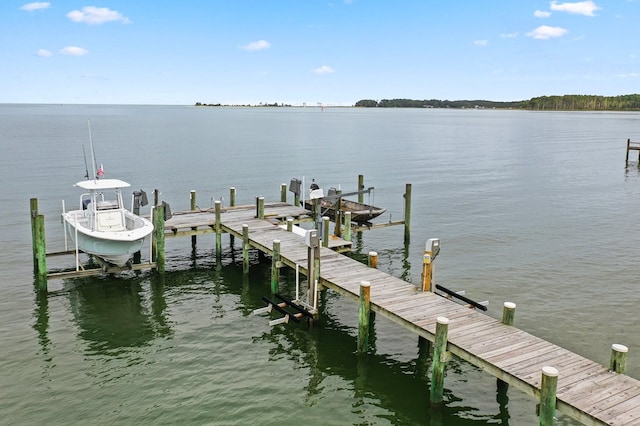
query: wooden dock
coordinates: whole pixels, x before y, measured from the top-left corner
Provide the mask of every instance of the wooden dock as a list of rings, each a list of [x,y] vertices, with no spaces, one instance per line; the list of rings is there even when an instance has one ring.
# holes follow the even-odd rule
[[[557,369],[557,389],[551,400],[555,400],[557,409],[587,425],[640,425],[640,381],[612,371],[608,368],[475,310],[375,269],[337,252],[349,247],[351,243],[340,238],[325,239],[326,246],[318,249],[320,261],[318,284],[362,304],[362,282],[369,282],[366,292],[368,299],[367,308],[415,333],[428,341],[437,343],[436,332],[439,318],[446,317],[448,334],[445,338],[446,351],[442,356],[437,344],[438,360],[444,361],[450,353],[486,371],[502,381],[541,401],[541,412],[547,401],[541,372]],[[263,199],[254,206],[223,207],[216,202],[216,209],[199,210],[192,205],[191,211],[176,213],[158,227],[162,248],[157,248],[157,257],[164,257],[164,237],[192,236],[194,242],[198,235],[215,233],[217,254],[221,253],[220,237],[223,232],[243,240],[243,252],[252,247],[274,258],[274,241],[278,240],[277,262],[272,262],[272,270],[287,265],[307,275],[309,248],[300,232],[291,232],[292,224],[313,221],[309,211],[283,202],[264,205]],[[37,199],[32,199],[32,230],[34,234],[34,268],[38,277],[47,270],[44,252],[44,217],[37,214]],[[105,272],[97,270],[44,275],[44,290],[47,278],[61,278]],[[155,267],[161,274],[164,269],[164,258],[156,261],[134,266],[134,270]],[[405,222],[405,237],[408,231]]]
[[[486,371],[502,381],[523,391],[534,398],[540,397],[542,367],[549,366],[558,369],[557,409],[587,425],[640,425],[640,381],[611,371],[606,367],[489,316],[431,292],[425,292],[414,285],[363,264],[323,246],[320,250],[320,285],[358,302],[361,282],[369,281],[371,310],[433,342],[435,338],[437,317],[445,316],[449,321],[447,351]],[[268,255],[273,255],[273,240],[281,241],[280,256],[282,264],[299,269],[303,274],[307,273],[307,247],[302,237],[277,225],[288,218],[303,221],[308,219],[306,210],[283,203],[265,205],[265,219],[256,218],[255,205],[224,209],[221,214],[221,230],[242,239],[244,225],[248,225],[250,245]],[[166,233],[176,235],[214,231],[215,224],[210,211],[177,214],[166,222]]]

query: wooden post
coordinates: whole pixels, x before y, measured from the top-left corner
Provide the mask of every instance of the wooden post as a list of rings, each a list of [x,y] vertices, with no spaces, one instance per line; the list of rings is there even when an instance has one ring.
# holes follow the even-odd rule
[[[190,193],[190,210],[195,212],[197,208],[196,203],[196,190],[191,190]],[[197,241],[197,236],[192,234],[191,238],[192,246],[192,250],[195,250]],[[197,227],[193,227],[191,228],[194,233],[197,229]]]
[[[277,239],[273,241],[273,249],[271,271],[271,290],[272,294],[278,293],[279,287],[279,278],[280,256],[280,251],[281,241]]]
[[[611,348],[612,349],[611,354],[610,366],[610,370],[616,373],[625,374],[626,370],[627,361],[628,347],[620,344],[613,344]]]
[[[514,323],[516,304],[511,302],[504,302],[503,306],[502,323],[513,327]],[[497,379],[497,392],[498,398],[509,400],[506,393],[509,387],[508,383],[500,379]]]
[[[158,189],[154,189],[154,201],[153,206],[155,206],[159,205],[159,199],[160,193]]]
[[[191,190],[190,193],[190,209],[191,211],[195,211],[196,209],[196,190]]]
[[[257,213],[256,217],[259,219],[264,219],[264,197],[257,197]]]
[[[281,202],[286,203],[287,199],[287,187],[286,183],[282,183],[281,186]]]
[[[362,354],[367,352],[369,339],[370,303],[370,282],[366,281],[361,281],[360,285],[359,308],[359,318],[357,346],[358,353]]]
[[[554,420],[556,408],[556,396],[558,377],[558,371],[555,367],[546,366],[542,368],[542,377],[540,399],[539,426],[550,426],[555,424]]]
[[[215,222],[216,244],[216,253],[217,257],[221,257],[222,253],[222,237],[221,214],[221,201],[216,199],[215,204]]]
[[[358,201],[359,203],[363,203],[364,201],[364,195],[361,191],[365,190],[364,189],[364,177],[361,173],[359,176],[358,174],[358,182],[357,191],[359,192],[358,197]]]
[[[435,287],[432,287],[432,268],[431,253],[426,251],[423,255],[422,281],[422,291],[433,291]]]
[[[370,251],[368,254],[368,266],[372,268],[377,268],[378,260],[378,253],[374,251]]]
[[[230,190],[230,207],[234,207],[236,204],[236,189],[235,187],[231,187]]]
[[[328,247],[329,245],[329,226],[330,218],[323,215],[322,219],[323,225],[323,230],[322,234],[323,240],[322,246],[324,247]]]
[[[447,355],[446,351],[447,345],[449,320],[445,317],[437,317],[436,332],[433,350],[432,373],[430,395],[431,404],[437,404],[441,403],[443,399],[444,379],[444,374]]]
[[[627,142],[626,157],[625,162],[628,163],[628,160],[630,148],[630,137],[629,139],[628,137]]]
[[[242,224],[243,234],[243,241],[242,245],[243,259],[243,273],[246,274],[249,272],[249,251],[250,247],[249,238],[249,228],[248,224]]]
[[[410,240],[410,232],[411,210],[411,184],[407,183],[404,197],[405,199],[404,214],[405,212],[404,223],[404,242],[409,244]]]
[[[43,215],[37,214],[35,220],[35,238],[36,244],[35,248],[36,256],[36,278],[38,290],[43,291],[47,291],[47,274],[46,251],[45,219]]]
[[[155,254],[156,270],[161,274],[165,272],[165,249],[164,226],[164,205],[157,205],[154,209],[153,223],[154,227],[154,239],[156,243],[155,250],[151,254]]]
[[[512,326],[514,323],[516,304],[511,302],[504,302],[503,309],[502,322],[503,324]]]
[[[335,218],[334,235],[341,238],[342,236],[342,210],[341,212],[342,199],[339,197],[335,203]],[[336,195],[341,196],[342,192],[341,190],[336,190]]]
[[[37,272],[37,255],[36,246],[37,248],[36,241],[36,218],[38,214],[38,198],[30,198],[30,213],[32,236],[32,248],[33,260],[34,272]]]
[[[344,239],[347,241],[351,241],[351,212],[346,210],[345,215],[345,230]]]
[[[286,228],[288,232],[293,232],[293,218],[287,218],[287,228]]]

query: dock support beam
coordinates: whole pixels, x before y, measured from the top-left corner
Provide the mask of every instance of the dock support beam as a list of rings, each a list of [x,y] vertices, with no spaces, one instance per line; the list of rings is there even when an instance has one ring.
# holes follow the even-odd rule
[[[359,322],[358,329],[357,350],[360,355],[367,352],[369,339],[370,319],[370,282],[366,281],[361,281],[359,299]]]
[[[264,219],[264,205],[265,201],[264,197],[257,197],[257,204],[256,206],[257,210],[256,217],[259,219]]]
[[[235,187],[231,187],[230,190],[230,199],[229,203],[230,207],[234,207],[236,204],[236,189]]]
[[[542,368],[542,375],[540,401],[539,422],[539,426],[551,426],[555,424],[556,396],[558,377],[558,371],[555,367],[546,366]]]
[[[273,241],[273,249],[271,271],[271,290],[273,294],[278,293],[279,289],[279,269],[281,265],[281,260],[280,251],[281,241],[277,239]]]
[[[191,190],[190,193],[190,209],[191,211],[195,211],[197,210],[196,199],[196,190]],[[192,249],[195,250],[197,241],[197,239],[196,235],[192,235],[191,239],[192,245]],[[196,231],[197,228],[192,228],[193,231]]]
[[[626,373],[627,359],[628,350],[627,346],[619,344],[613,344],[611,348],[610,370],[616,373],[624,374]]]
[[[165,272],[165,254],[164,221],[164,206],[161,204],[155,207],[154,210],[153,220],[154,230],[155,249],[151,254],[155,254],[156,270],[162,274]]]
[[[242,249],[243,257],[243,273],[246,274],[249,272],[249,251],[250,247],[249,238],[249,227],[246,223],[242,225],[243,235]]]
[[[404,225],[404,241],[406,245],[410,242],[410,233],[411,211],[411,191],[412,187],[410,183],[406,184],[405,196],[404,194],[405,201],[404,214],[405,212]]]
[[[323,216],[322,219],[323,226],[322,235],[322,246],[324,247],[328,247],[329,245],[329,228],[330,218],[326,216]]]
[[[375,269],[376,267],[377,269],[378,257],[378,253],[374,251],[370,251],[368,254],[368,266]]]
[[[432,373],[430,395],[431,404],[440,404],[443,400],[444,378],[445,367],[447,359],[447,352],[446,352],[448,336],[448,329],[449,319],[445,317],[437,317],[436,332],[433,349]]]
[[[347,241],[351,241],[351,211],[347,211],[343,214],[345,214],[345,227],[344,240]]]
[[[215,222],[216,244],[216,255],[219,259],[222,254],[222,241],[221,206],[221,201],[216,199],[215,204]]]
[[[286,203],[287,199],[287,187],[286,183],[282,183],[281,186],[281,202]]]
[[[513,326],[514,324],[516,304],[511,302],[504,302],[503,309],[502,319],[502,323],[506,325]]]
[[[30,208],[32,235],[32,242],[34,269],[35,281],[38,291],[47,291],[47,274],[46,251],[46,240],[44,215],[38,214],[38,202],[37,198],[31,198],[30,203]]]

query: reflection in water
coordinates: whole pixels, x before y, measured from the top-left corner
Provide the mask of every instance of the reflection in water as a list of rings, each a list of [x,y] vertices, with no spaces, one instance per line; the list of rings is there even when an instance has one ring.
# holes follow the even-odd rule
[[[284,356],[309,368],[309,379],[306,388],[308,403],[327,390],[322,385],[324,378],[337,375],[353,385],[354,396],[351,411],[366,424],[368,417],[365,409],[367,405],[375,405],[392,414],[380,415],[395,424],[425,424],[433,426],[444,425],[443,419],[447,419],[446,425],[469,425],[486,424],[489,419],[500,419],[502,424],[508,424],[508,414],[506,402],[500,404],[500,413],[494,416],[479,416],[473,408],[460,405],[461,399],[454,396],[450,390],[445,389],[445,403],[436,407],[429,404],[429,380],[426,374],[426,366],[431,364],[431,357],[428,353],[428,345],[419,346],[417,359],[409,362],[401,362],[387,355],[377,354],[373,351],[364,355],[356,354],[357,339],[349,328],[341,325],[325,312],[321,317],[317,326],[309,329],[303,326],[277,326],[258,338],[268,341],[273,345],[270,355],[275,358]],[[452,372],[461,370],[461,360],[451,360],[447,366]]]
[[[142,287],[140,278],[112,276],[82,278],[67,282],[64,291],[71,303],[71,309],[78,327],[78,335],[89,344],[90,351],[96,353],[111,353],[118,354],[121,348],[148,346],[155,338],[170,336],[171,330],[167,323],[165,312],[167,305],[164,296],[164,277],[154,275],[149,278],[150,290],[148,294]]]

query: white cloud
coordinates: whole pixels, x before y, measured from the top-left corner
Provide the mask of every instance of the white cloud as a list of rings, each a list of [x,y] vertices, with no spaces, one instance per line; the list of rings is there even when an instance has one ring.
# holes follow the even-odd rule
[[[536,28],[532,31],[526,34],[526,35],[535,39],[548,39],[556,37],[560,37],[569,31],[567,29],[559,27],[553,27],[544,25]]]
[[[46,9],[50,7],[50,3],[48,2],[31,2],[33,3],[28,3],[24,5],[20,8],[21,10],[30,11]]]
[[[250,43],[244,46],[243,45],[243,49],[250,51],[262,50],[267,49],[271,47],[271,45],[268,41],[264,40],[259,40]]]
[[[569,3],[562,3],[558,4],[558,2],[554,0],[555,1],[551,1],[550,6],[551,10],[565,12],[573,14],[578,14],[588,16],[595,16],[594,12],[601,9],[592,0],[579,2]]]
[[[60,50],[60,53],[64,55],[73,56],[83,56],[87,54],[89,52],[86,49],[74,46],[68,46]]]
[[[36,54],[41,57],[51,57],[52,55],[52,54],[49,50],[43,49],[39,49]]]
[[[623,78],[636,78],[640,77],[640,73],[636,73],[632,72],[633,73],[619,74],[618,77]]]
[[[326,65],[322,65],[322,66],[316,69],[312,70],[313,73],[318,74],[326,74],[333,73],[336,71],[330,67]]]
[[[123,16],[120,12],[111,10],[107,8],[100,8],[93,6],[87,6],[82,8],[82,11],[78,10],[74,10],[66,14],[68,19],[78,23],[97,24],[114,21],[119,21],[126,24],[131,22],[128,17]]]
[[[487,46],[488,44],[488,40],[475,40],[473,43],[474,45],[479,46]]]
[[[536,10],[534,13],[534,16],[540,18],[547,18],[551,16],[551,12],[547,11]]]
[[[515,33],[505,33],[500,35],[501,38],[514,38],[518,37],[519,33],[517,32],[513,32]]]

